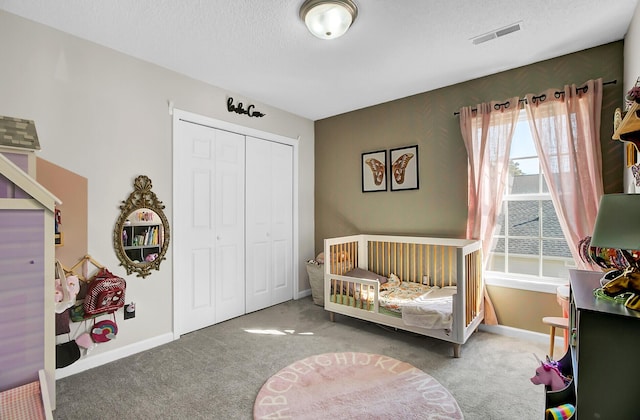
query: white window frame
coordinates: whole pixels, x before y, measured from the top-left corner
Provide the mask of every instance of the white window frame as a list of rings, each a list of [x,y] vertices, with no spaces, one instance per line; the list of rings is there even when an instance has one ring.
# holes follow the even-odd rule
[[[556,293],[557,287],[568,283],[568,278],[538,276],[515,273],[508,273],[508,266],[509,262],[508,253],[508,243],[509,239],[535,239],[539,241],[541,250],[538,256],[538,273],[542,272],[543,257],[541,253],[542,251],[542,242],[546,239],[559,239],[556,237],[544,237],[543,234],[542,217],[540,221],[539,237],[522,236],[524,237],[513,236],[509,236],[508,226],[505,226],[505,230],[503,235],[496,235],[492,240],[503,238],[505,241],[505,252],[498,255],[505,255],[505,272],[492,271],[486,270],[485,277],[486,283],[489,285],[540,292],[552,293]],[[541,193],[517,194],[513,195],[509,194],[507,186],[503,197],[504,221],[508,220],[508,211],[506,203],[510,201],[552,201],[551,193]],[[526,112],[523,108],[520,114],[518,124],[528,124]],[[510,159],[522,160],[520,159],[534,158],[539,159],[538,154],[527,156],[516,156]],[[538,191],[542,191],[543,175],[539,179]],[[566,258],[560,257],[556,258],[560,260],[566,261]],[[547,259],[554,259],[554,257],[544,257]],[[540,168],[540,174],[542,175],[542,168]],[[570,268],[575,268],[575,260],[574,265]]]

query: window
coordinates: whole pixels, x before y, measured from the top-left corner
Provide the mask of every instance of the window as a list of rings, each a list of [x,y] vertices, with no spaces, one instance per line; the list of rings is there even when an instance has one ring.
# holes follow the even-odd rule
[[[510,167],[504,194],[504,200],[501,213],[497,220],[487,269],[491,272],[489,276],[510,278],[522,281],[543,281],[547,283],[565,283],[568,276],[568,268],[574,268],[575,264],[563,234],[544,178],[527,119],[526,112],[522,110],[515,131],[510,150]]]

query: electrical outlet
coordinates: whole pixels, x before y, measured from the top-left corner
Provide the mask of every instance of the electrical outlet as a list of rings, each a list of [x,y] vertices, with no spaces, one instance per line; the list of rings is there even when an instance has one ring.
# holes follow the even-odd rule
[[[133,302],[124,306],[124,319],[130,319],[135,317],[135,303]]]

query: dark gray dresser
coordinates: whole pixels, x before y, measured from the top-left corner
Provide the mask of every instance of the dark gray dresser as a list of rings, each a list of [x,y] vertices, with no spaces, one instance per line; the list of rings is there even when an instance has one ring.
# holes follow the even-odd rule
[[[576,410],[574,417],[581,420],[596,419],[640,419],[640,312],[629,310],[622,304],[615,303],[605,299],[595,297],[593,291],[600,286],[599,280],[604,273],[579,270],[570,270],[570,310],[569,317],[571,358],[573,367]]]

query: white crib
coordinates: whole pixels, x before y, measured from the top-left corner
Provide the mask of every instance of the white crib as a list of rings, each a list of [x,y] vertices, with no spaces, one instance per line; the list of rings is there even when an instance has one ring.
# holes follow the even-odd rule
[[[341,314],[447,341],[453,343],[453,357],[460,357],[461,347],[484,319],[481,241],[440,238],[373,235],[362,234],[324,240],[325,267],[324,306],[333,322],[335,313]],[[412,289],[420,289],[421,285],[430,286],[431,290],[454,289],[450,298],[450,328],[424,328],[412,322],[409,326],[403,319],[404,313],[393,312],[394,305],[388,307],[387,291],[382,292],[379,280],[353,276],[349,273],[356,267],[388,278],[393,274]],[[429,291],[420,298],[421,311],[429,311]],[[414,304],[400,303],[401,308],[416,309]],[[439,300],[438,313],[442,313],[442,300]]]

